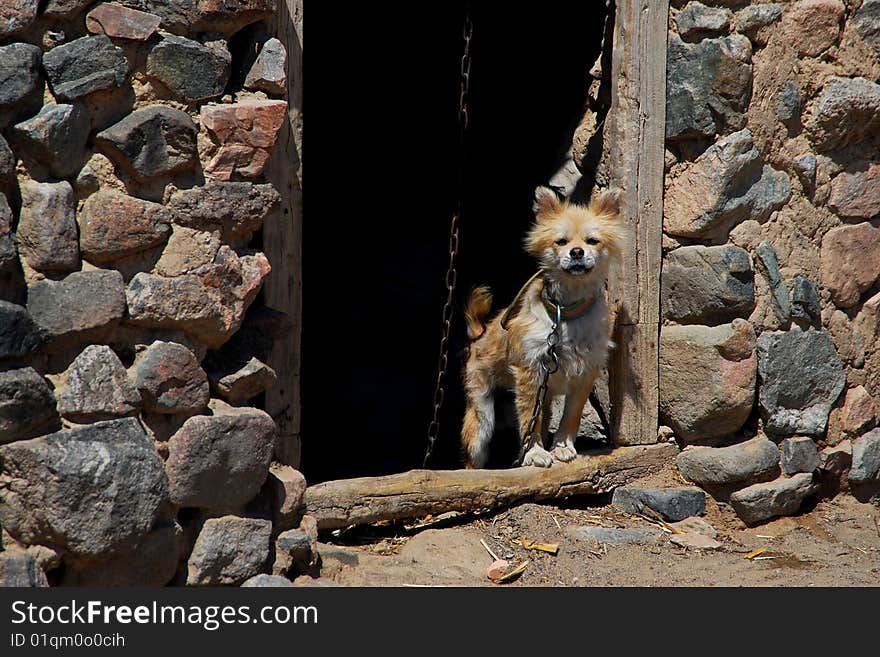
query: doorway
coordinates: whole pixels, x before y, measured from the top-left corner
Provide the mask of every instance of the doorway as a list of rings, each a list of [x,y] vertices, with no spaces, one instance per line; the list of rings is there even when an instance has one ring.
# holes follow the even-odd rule
[[[399,472],[421,466],[431,414],[448,258],[449,220],[456,201],[457,112],[463,5],[453,1],[348,9],[344,55],[322,68],[321,77],[334,76],[334,103],[349,101],[331,112],[337,138],[316,148],[333,148],[341,169],[336,196],[314,202],[304,229],[303,271],[308,291],[303,300],[302,391],[302,470],[309,482]],[[498,305],[506,305],[535,268],[522,249],[522,238],[532,219],[531,204],[535,186],[545,184],[561,164],[586,105],[590,68],[600,52],[605,16],[604,3],[550,3],[501,11],[484,6],[472,8],[473,31],[468,135],[455,312],[445,400],[432,468],[460,468],[459,435],[463,405],[460,374],[464,335],[461,309],[469,289],[478,283],[492,286]],[[512,429],[494,439],[490,467],[509,467],[517,450]]]

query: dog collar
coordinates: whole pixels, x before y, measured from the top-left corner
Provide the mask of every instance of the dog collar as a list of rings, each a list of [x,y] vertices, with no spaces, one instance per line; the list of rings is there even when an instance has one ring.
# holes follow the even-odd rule
[[[592,307],[596,299],[589,300],[584,298],[565,306],[561,306],[561,317],[563,321],[571,321],[579,318],[585,315]],[[541,293],[541,300],[550,318],[554,320],[557,316],[557,308],[558,304],[548,299],[544,293]]]

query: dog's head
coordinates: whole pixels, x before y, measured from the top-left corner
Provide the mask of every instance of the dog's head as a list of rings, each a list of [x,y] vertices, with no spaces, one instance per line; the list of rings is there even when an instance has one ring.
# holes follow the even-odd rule
[[[540,187],[536,195],[535,208],[536,221],[526,237],[525,245],[528,252],[537,258],[544,269],[559,272],[565,277],[589,279],[595,273],[605,276],[609,265],[620,260],[627,240],[627,231],[619,212],[620,190],[608,189],[597,194],[587,207],[559,200],[551,190]]]

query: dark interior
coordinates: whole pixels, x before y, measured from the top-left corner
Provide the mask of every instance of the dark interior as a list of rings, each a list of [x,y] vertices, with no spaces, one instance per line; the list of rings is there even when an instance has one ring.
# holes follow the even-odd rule
[[[322,7],[317,47],[310,52],[311,69],[309,118],[310,150],[309,184],[318,184],[303,230],[304,288],[302,469],[310,483],[331,479],[398,472],[422,466],[431,414],[448,258],[449,224],[457,193],[459,67],[464,6],[460,1],[358,5],[335,14]],[[506,305],[535,268],[522,249],[522,238],[532,219],[531,204],[535,186],[546,183],[559,165],[585,107],[590,68],[599,53],[604,17],[601,3],[544,3],[528,7],[508,5],[504,12],[482,5],[472,9],[473,29],[470,101],[457,291],[446,398],[431,468],[461,467],[458,437],[463,409],[460,373],[464,336],[461,308],[471,286],[490,284],[500,306]],[[508,467],[515,455],[515,435],[511,429],[494,440],[490,467]]]

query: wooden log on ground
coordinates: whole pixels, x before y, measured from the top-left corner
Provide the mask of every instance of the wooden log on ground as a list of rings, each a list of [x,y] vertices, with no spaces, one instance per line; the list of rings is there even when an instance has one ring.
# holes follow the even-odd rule
[[[533,501],[560,499],[575,495],[605,493],[658,470],[673,459],[679,450],[673,443],[614,448],[580,456],[569,463],[555,463],[549,470],[532,466],[501,470],[457,470],[447,471],[413,470],[401,474],[330,481],[308,487],[305,494],[305,513],[316,518],[319,529],[332,529],[387,520],[404,520],[452,511],[472,511],[497,508],[528,500]]]

